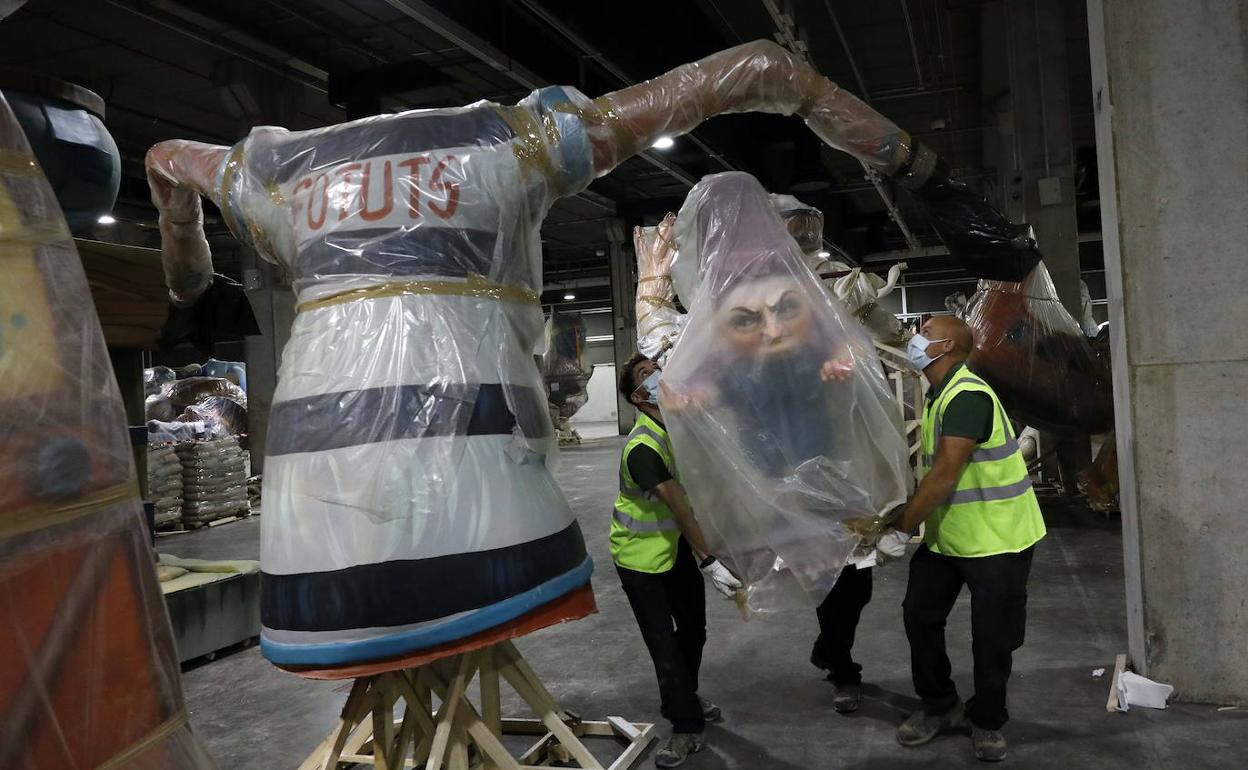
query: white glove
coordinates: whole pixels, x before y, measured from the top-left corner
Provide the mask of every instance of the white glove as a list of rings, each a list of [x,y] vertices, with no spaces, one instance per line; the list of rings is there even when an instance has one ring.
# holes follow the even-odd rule
[[[713,557],[709,557],[709,562],[700,567],[701,571],[710,579],[712,584],[724,597],[731,598],[742,587],[742,583],[721,563]]]
[[[906,550],[906,546],[910,539],[910,534],[895,529],[891,529],[881,536],[876,545],[876,549],[885,557],[892,558],[899,558],[905,555]]]

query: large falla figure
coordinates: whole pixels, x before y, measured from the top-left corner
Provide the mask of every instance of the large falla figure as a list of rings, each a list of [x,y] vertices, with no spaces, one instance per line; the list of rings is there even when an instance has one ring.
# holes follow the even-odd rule
[[[909,172],[914,149],[903,131],[774,43],[758,42],[736,47],[593,101],[571,88],[542,88],[512,107],[489,103],[380,116],[306,132],[258,127],[232,148],[172,140],[153,147],[146,162],[154,200],[160,209],[165,272],[174,302],[191,303],[211,282],[211,259],[201,228],[200,195],[217,204],[235,236],[291,274],[299,310],[283,358],[268,427],[262,532],[262,649],[271,662],[292,669],[403,665],[412,656],[472,648],[592,611],[591,566],[576,521],[544,464],[554,440],[532,354],[542,331],[540,224],[556,197],[575,194],[659,137],[683,134],[717,113],[755,111],[800,115],[821,139],[889,175]]]

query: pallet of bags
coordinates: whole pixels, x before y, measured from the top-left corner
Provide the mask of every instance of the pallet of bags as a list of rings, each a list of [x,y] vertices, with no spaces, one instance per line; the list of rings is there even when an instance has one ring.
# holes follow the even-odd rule
[[[245,456],[235,437],[181,442],[176,445],[176,452],[181,462],[183,495],[182,522],[187,527],[201,526],[220,518],[247,514],[249,510]]]
[[[182,514],[183,496],[182,463],[173,443],[149,445],[147,451],[148,496],[155,506],[155,525],[159,530],[178,523]]]

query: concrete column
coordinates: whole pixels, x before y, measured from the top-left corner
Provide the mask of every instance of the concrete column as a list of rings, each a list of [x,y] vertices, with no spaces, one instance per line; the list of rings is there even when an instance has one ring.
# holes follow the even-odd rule
[[[1248,702],[1248,670],[1244,658],[1248,629],[1248,520],[1243,509],[1248,490],[1244,451],[1248,420],[1243,398],[1248,389],[1248,304],[1242,297],[1248,273],[1248,147],[1248,10],[1241,0],[1180,3],[1169,0],[1087,0],[1110,324],[1114,357],[1114,382],[1128,608],[1129,652],[1136,669],[1175,686],[1181,699],[1217,703]]]
[[[267,424],[283,348],[289,338],[294,317],[295,298],[280,269],[264,261],[250,249],[244,249],[241,258],[244,286],[261,331],[260,335],[247,336],[244,341],[245,359],[247,366],[248,421],[250,441],[251,462],[253,473],[262,473],[264,465],[264,449],[267,432]]]
[[[998,201],[1012,221],[1031,223],[1063,304],[1077,318],[1080,306],[1074,160],[1064,29],[1064,4],[1039,0],[1003,0],[982,6],[984,104],[998,128],[997,135],[985,137],[985,154],[994,153],[987,161],[998,168],[1001,194]]]
[[[635,256],[626,248],[625,229],[622,220],[612,219],[606,227],[609,243],[608,251],[612,305],[612,325],[615,365],[618,373],[637,348],[635,301],[637,276]],[[633,405],[617,392],[619,433],[623,435],[629,433],[636,418]]]

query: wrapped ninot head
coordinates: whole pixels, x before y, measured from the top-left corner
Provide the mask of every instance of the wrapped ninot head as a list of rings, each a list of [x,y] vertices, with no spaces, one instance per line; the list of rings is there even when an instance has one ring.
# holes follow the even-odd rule
[[[905,501],[911,480],[898,407],[890,397],[883,370],[865,333],[818,281],[758,180],[740,172],[705,177],[691,192],[677,219],[678,259],[673,273],[677,289],[690,311],[684,331],[665,368],[660,406],[672,436],[679,475],[717,552],[750,586],[751,605],[764,610],[781,602],[779,593],[807,594],[815,603],[828,591],[869,523]]]

